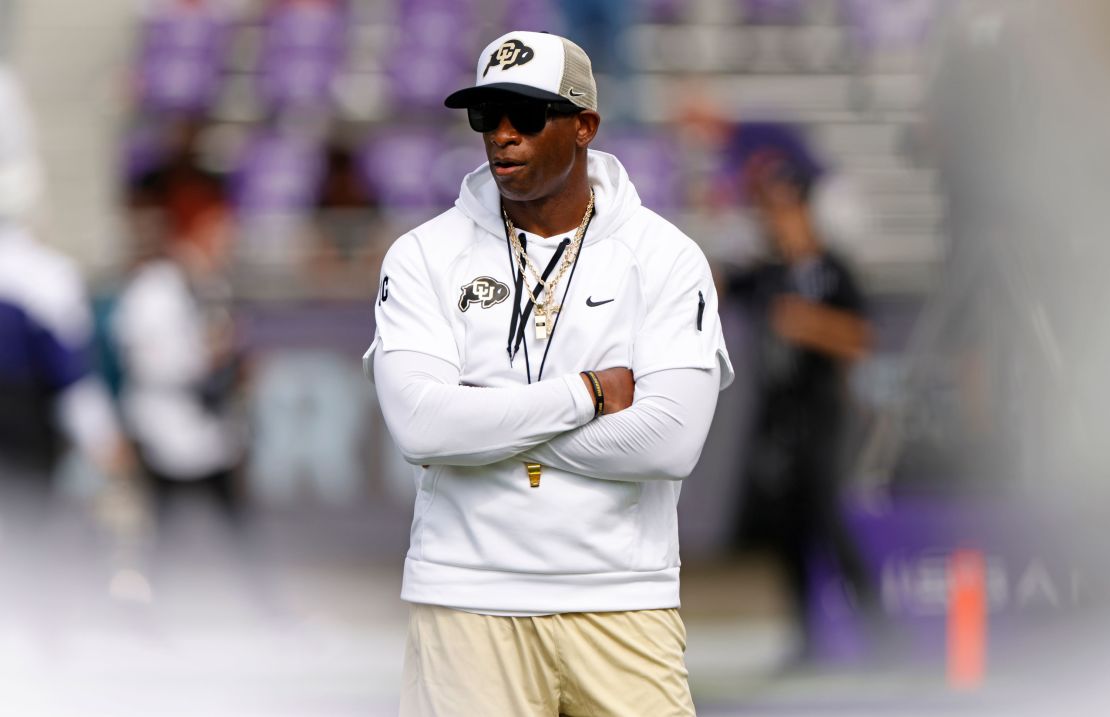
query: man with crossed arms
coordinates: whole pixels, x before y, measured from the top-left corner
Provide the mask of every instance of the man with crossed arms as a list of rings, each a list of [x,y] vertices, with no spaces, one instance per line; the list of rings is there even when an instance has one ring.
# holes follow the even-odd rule
[[[402,687],[401,715],[602,716],[694,714],[684,663],[685,630],[679,615],[679,567],[676,507],[682,480],[696,465],[713,416],[717,394],[733,377],[721,334],[715,290],[705,257],[694,242],[642,204],[617,158],[588,148],[599,127],[596,89],[588,56],[569,40],[545,33],[511,32],[489,44],[478,60],[476,85],[448,96],[446,106],[466,109],[471,127],[481,134],[489,162],[465,177],[455,207],[396,240],[383,263],[376,313],[377,334],[364,359],[390,431],[404,457],[416,467],[418,491],[401,595],[412,605]]]

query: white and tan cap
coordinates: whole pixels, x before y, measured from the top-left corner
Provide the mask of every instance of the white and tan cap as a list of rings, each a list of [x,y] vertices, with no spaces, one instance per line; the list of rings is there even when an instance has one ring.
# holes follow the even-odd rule
[[[451,108],[464,108],[485,100],[494,95],[507,92],[532,98],[556,101],[563,100],[582,108],[597,111],[597,93],[590,60],[582,48],[563,37],[546,33],[522,31],[515,31],[506,34],[489,44],[479,57],[475,85],[453,93],[446,98],[445,105]]]

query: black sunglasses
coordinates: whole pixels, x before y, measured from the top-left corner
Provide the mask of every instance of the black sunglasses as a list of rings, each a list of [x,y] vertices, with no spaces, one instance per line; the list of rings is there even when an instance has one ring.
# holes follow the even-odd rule
[[[480,103],[467,108],[469,124],[474,131],[483,133],[494,131],[500,124],[502,117],[507,116],[514,129],[524,134],[534,134],[542,132],[550,115],[565,116],[579,113],[582,109],[568,102],[522,101],[495,101]]]

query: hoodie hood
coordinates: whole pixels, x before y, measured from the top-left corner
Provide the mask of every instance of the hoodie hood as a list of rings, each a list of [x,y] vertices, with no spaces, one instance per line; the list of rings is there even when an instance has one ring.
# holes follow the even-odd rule
[[[588,150],[587,169],[591,186],[595,194],[595,214],[584,241],[587,245],[611,234],[630,219],[641,206],[641,201],[625,169],[616,157],[610,154],[594,150]],[[488,164],[484,163],[464,178],[455,205],[462,213],[491,234],[503,239],[505,228],[501,212],[501,197]]]

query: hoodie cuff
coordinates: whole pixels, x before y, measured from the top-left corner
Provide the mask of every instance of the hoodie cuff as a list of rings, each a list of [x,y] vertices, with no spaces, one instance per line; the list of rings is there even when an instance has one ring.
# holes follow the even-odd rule
[[[592,394],[582,380],[580,374],[573,374],[563,377],[574,403],[575,418],[578,425],[584,425],[594,418],[595,409]]]

